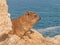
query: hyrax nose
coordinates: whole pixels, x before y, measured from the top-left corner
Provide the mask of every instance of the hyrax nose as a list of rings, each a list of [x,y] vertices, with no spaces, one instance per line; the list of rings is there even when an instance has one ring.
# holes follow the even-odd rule
[[[41,20],[41,18],[42,17],[38,16],[39,20]]]

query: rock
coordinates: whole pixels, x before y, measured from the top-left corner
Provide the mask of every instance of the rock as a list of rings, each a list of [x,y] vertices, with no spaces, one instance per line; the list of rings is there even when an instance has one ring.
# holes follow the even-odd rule
[[[12,30],[12,25],[10,17],[10,14],[8,12],[8,7],[6,1],[7,0],[0,0],[0,45],[5,45],[5,43],[8,37],[8,33]]]
[[[1,13],[0,14],[4,14],[3,13],[5,14],[8,13],[8,7],[6,1],[7,0],[0,0],[0,11]]]
[[[40,20],[40,16],[39,16],[35,13],[31,11],[29,11],[27,12],[21,16],[17,18],[12,20],[13,28],[13,32],[12,30],[13,34],[15,34],[21,37],[22,36],[28,31]]]
[[[44,44],[41,42],[44,42],[44,37],[36,31],[34,30],[30,30],[34,32],[35,33],[30,33],[26,32],[29,34],[24,35],[23,38],[22,38],[17,35],[11,35],[8,40],[7,42],[6,40],[6,45],[39,45]]]
[[[54,38],[58,40],[59,40],[60,43],[60,35],[56,35]]]
[[[43,42],[44,38],[42,35],[43,34],[41,34],[35,30],[33,29],[32,29],[25,34],[25,35],[32,39],[42,40]]]
[[[54,45],[52,44],[56,45],[60,45],[60,41],[58,40],[57,36],[53,37],[47,37],[46,40],[48,42],[50,42],[46,44],[50,44],[49,43],[51,44]]]
[[[8,12],[8,7],[6,1],[7,0],[0,0],[0,37],[4,34],[8,34],[8,32],[12,30],[12,25],[10,17],[10,14]]]

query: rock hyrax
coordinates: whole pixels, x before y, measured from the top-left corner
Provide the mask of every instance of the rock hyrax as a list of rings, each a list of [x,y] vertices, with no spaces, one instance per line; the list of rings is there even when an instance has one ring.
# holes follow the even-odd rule
[[[12,30],[13,34],[19,35],[17,36],[22,36],[34,26],[37,22],[41,19],[40,16],[39,16],[35,13],[31,11],[29,11],[27,12],[21,16],[12,20],[13,28],[13,32]]]

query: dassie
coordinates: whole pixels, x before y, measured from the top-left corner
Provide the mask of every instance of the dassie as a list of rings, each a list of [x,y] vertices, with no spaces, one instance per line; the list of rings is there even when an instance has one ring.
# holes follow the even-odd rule
[[[29,12],[24,12],[26,13],[21,16],[12,20],[12,23],[13,27],[12,25],[13,31],[9,33],[15,34],[19,36],[22,36],[28,31],[41,19],[40,16],[39,16],[35,13],[31,11],[27,11]]]

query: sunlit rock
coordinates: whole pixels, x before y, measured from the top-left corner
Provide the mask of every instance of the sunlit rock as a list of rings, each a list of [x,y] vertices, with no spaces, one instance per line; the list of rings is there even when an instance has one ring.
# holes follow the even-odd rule
[[[0,0],[0,37],[5,34],[9,34],[7,33],[12,30],[12,25],[10,17],[10,14],[8,12],[8,7],[6,1],[7,0]]]

